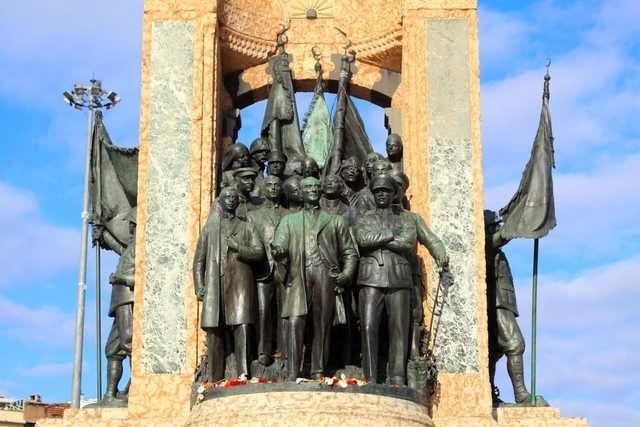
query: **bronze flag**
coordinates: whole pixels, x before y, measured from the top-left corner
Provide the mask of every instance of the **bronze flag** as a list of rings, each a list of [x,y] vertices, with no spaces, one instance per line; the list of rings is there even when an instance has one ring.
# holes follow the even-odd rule
[[[278,46],[279,52],[272,64],[272,69],[274,81],[269,93],[265,114],[261,128],[261,136],[269,141],[271,151],[280,151],[286,154],[290,163],[300,163],[305,156],[301,135],[297,110],[293,83],[292,72],[289,66],[289,58],[284,48],[287,39],[283,38],[285,28],[278,35]]]
[[[96,112],[91,153],[92,162],[91,177],[91,202],[92,214],[91,218],[93,242],[99,244],[101,248],[115,251],[120,254],[130,241],[129,222],[124,220],[131,209],[137,205],[138,148],[125,148],[114,146],[103,123],[101,110]]]
[[[547,72],[544,84],[542,108],[539,126],[533,145],[530,159],[526,166],[518,189],[509,203],[499,211],[504,223],[500,231],[501,236],[506,239],[519,238],[540,238],[546,236],[556,225],[552,175],[551,168],[555,168],[553,141],[551,121],[548,103],[549,99],[549,82],[550,78]]]

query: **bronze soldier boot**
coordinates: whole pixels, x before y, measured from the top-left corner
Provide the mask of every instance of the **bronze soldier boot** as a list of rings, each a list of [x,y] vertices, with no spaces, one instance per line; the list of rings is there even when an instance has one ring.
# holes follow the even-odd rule
[[[123,373],[122,362],[118,360],[108,359],[107,362],[107,382],[106,391],[103,400],[106,404],[112,401],[116,398],[118,390],[117,387]]]
[[[507,357],[507,370],[513,385],[515,402],[518,404],[523,404],[530,403],[531,399],[531,395],[527,389],[524,380],[524,374],[523,359],[522,355],[512,355]]]
[[[496,365],[497,361],[490,359],[489,367],[489,371],[490,381],[492,392],[492,407],[499,407],[503,402],[500,398],[500,392],[499,388],[495,385],[495,381]]]
[[[116,397],[120,399],[128,400],[128,398],[131,382],[131,378],[129,378],[128,382],[123,390],[118,391]],[[131,359],[129,356],[129,366],[131,372]]]

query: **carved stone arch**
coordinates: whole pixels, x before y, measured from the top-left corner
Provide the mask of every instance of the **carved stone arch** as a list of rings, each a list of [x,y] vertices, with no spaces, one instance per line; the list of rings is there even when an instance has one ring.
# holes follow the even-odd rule
[[[401,79],[400,73],[368,64],[356,63],[351,68],[357,72],[352,77],[350,88],[350,93],[352,97],[368,101],[383,108],[390,107],[394,98],[399,90]],[[228,73],[223,76],[223,84],[234,108],[244,108],[255,103],[268,98],[268,93],[271,82],[271,76],[267,65],[258,65],[247,70],[240,70]],[[338,88],[340,55],[332,54],[333,63],[331,71],[323,73],[326,93],[337,93]],[[313,92],[315,85],[315,77],[307,76],[307,78],[301,79],[296,78],[294,82],[297,92]],[[292,68],[295,68],[292,61]]]
[[[267,97],[266,89],[269,84],[269,58],[275,54],[276,34],[283,24],[288,29],[286,35],[289,41],[285,48],[290,56],[290,65],[295,76],[296,90],[303,92],[313,90],[315,80],[314,61],[310,49],[315,46],[320,54],[328,92],[336,92],[339,75],[340,56],[346,44],[350,41],[349,51],[355,55],[356,63],[351,67],[354,74],[351,85],[351,95],[372,102],[382,107],[390,107],[399,85],[402,66],[403,2],[399,0],[370,0],[366,2],[342,0],[328,0],[321,2],[310,0],[278,0],[261,3],[258,10],[254,0],[222,0],[217,3],[220,50],[220,66],[223,76],[223,84],[234,102],[234,107],[241,108]],[[305,19],[299,10],[307,4],[312,5],[317,3],[323,5],[317,19]]]

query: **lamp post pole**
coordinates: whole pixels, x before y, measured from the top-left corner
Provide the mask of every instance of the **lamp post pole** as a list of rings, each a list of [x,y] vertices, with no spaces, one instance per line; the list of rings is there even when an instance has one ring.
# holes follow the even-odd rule
[[[109,109],[116,105],[120,100],[114,92],[107,92],[102,89],[100,80],[91,79],[91,85],[74,84],[74,92],[64,92],[64,101],[74,108],[81,110],[85,107],[89,109],[87,131],[87,151],[85,169],[82,219],[81,240],[78,286],[78,299],[76,311],[76,317],[72,385],[71,408],[80,408],[83,345],[84,316],[85,312],[86,277],[88,238],[88,226],[91,219],[90,210],[90,187],[93,138],[93,123],[96,109],[104,107]],[[96,315],[97,341],[97,362],[98,374],[97,383],[98,399],[101,399],[101,354],[100,350],[101,342],[100,301],[99,268],[97,269],[96,301],[98,306]],[[106,93],[108,101],[103,104],[102,97]]]

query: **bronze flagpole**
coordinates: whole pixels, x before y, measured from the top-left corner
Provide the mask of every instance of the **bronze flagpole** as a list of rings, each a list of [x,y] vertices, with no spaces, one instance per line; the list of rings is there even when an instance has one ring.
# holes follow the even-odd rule
[[[532,307],[531,356],[531,405],[536,407],[536,350],[537,328],[537,287],[538,265],[538,258],[539,240],[537,237],[534,241],[533,275],[532,294]]]

